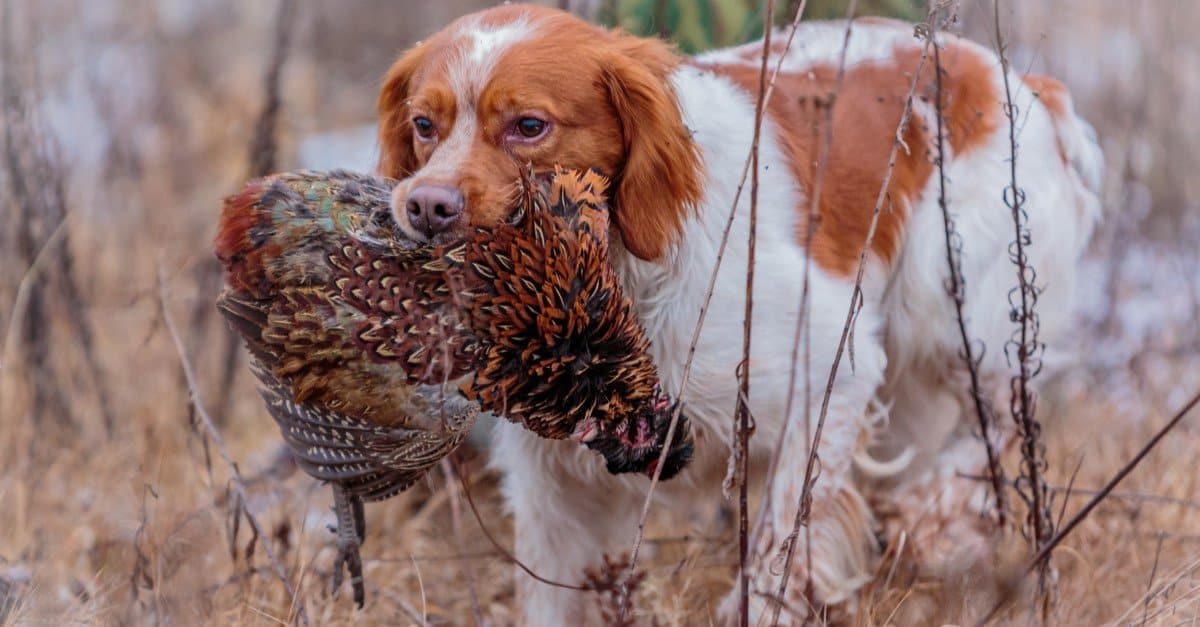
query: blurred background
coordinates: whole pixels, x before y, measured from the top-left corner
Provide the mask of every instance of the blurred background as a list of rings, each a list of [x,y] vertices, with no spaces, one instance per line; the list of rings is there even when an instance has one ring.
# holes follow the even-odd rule
[[[495,3],[482,0],[0,0],[0,341],[0,623],[289,622],[298,612],[269,571],[264,544],[279,556],[314,622],[466,623],[474,614],[495,625],[512,621],[512,570],[438,474],[395,500],[369,508],[366,611],[330,597],[327,579],[333,554],[328,491],[277,462],[279,435],[260,403],[235,341],[212,306],[222,278],[210,247],[221,199],[254,173],[303,167],[371,170],[375,159],[374,100],[380,77],[400,51],[459,16]],[[1038,416],[1045,422],[1052,480],[1080,488],[1059,504],[1072,512],[1082,491],[1100,485],[1200,384],[1200,129],[1200,4],[1192,0],[1007,0],[1000,3],[1001,31],[1016,69],[1058,76],[1072,89],[1078,110],[1097,127],[1106,154],[1105,221],[1093,241],[1079,290],[1078,360],[1047,381]],[[1200,614],[1200,428],[1195,420],[1182,425],[1070,541],[1060,557],[1060,622],[1085,625],[1143,617],[1148,624],[1174,624]],[[639,607],[668,625],[704,621],[732,581],[736,550],[719,519],[653,533]],[[567,0],[560,5],[599,23],[672,39],[689,53],[761,37],[762,3],[749,0]],[[944,576],[907,564],[889,584],[864,590],[862,624],[923,623],[954,589]],[[510,536],[492,476],[477,454],[469,464],[481,513],[502,543]],[[995,43],[992,1],[961,0],[951,30],[992,47]],[[251,502],[241,503],[229,493],[230,470],[198,424],[194,402],[203,404],[251,488]],[[857,13],[920,21],[927,10],[923,0],[861,0]],[[845,16],[848,0],[809,0],[805,15],[811,19]],[[189,390],[163,311],[178,328],[197,383]],[[255,513],[266,537],[252,537],[241,508]],[[775,23],[789,22],[798,2],[780,2]]]

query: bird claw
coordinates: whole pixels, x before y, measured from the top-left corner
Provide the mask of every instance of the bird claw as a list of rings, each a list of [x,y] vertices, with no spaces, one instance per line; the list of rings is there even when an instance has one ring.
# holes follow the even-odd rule
[[[365,606],[365,589],[361,557],[359,551],[359,543],[355,541],[344,543],[339,539],[338,546],[338,554],[334,562],[333,579],[333,595],[335,599],[339,597],[342,583],[344,579],[343,566],[349,571],[351,584],[355,603],[360,610]]]
[[[360,498],[349,495],[340,485],[334,484],[334,509],[337,519],[336,534],[337,555],[333,565],[333,597],[338,598],[343,581],[343,567],[349,572],[355,603],[361,610],[365,603],[365,587],[360,549],[365,529],[365,521],[362,502]]]

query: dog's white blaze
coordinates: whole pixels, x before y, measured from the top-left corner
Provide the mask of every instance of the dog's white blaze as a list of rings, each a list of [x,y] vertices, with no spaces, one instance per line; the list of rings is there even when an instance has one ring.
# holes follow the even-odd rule
[[[460,38],[463,42],[457,56],[449,63],[448,74],[455,97],[456,109],[455,121],[421,172],[424,179],[451,184],[469,157],[472,144],[480,126],[477,108],[480,95],[490,80],[498,59],[515,44],[528,38],[537,30],[527,16],[522,16],[511,22],[497,25],[484,25],[480,19],[471,20],[460,26]]]
[[[472,113],[480,94],[491,77],[498,59],[515,44],[529,38],[537,30],[527,16],[522,16],[511,22],[497,25],[485,25],[478,19],[467,22],[460,27],[460,38],[465,40],[460,54],[451,64],[449,70],[450,81],[456,97],[460,116],[466,113],[469,105]]]

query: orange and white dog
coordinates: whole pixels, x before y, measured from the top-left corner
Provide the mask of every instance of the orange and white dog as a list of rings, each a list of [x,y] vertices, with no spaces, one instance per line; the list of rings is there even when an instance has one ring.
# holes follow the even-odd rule
[[[462,18],[406,52],[389,70],[379,98],[381,173],[399,179],[392,210],[409,235],[439,242],[456,238],[470,225],[506,219],[520,166],[596,168],[613,179],[614,264],[650,338],[665,390],[678,390],[753,134],[761,42],[684,58],[663,42],[605,30],[558,10],[507,4]],[[757,479],[782,437],[782,452],[753,552],[753,612],[762,613],[779,580],[777,555],[792,530],[807,461],[806,411],[815,421],[847,313],[859,260],[923,46],[907,24],[867,18],[851,24],[842,87],[834,94],[847,24],[831,22],[804,23],[785,52],[786,30],[775,35],[769,67],[785,54],[763,126],[760,153],[750,404],[756,427],[750,449]],[[795,612],[810,577],[817,603],[842,603],[869,578],[879,548],[873,513],[862,495],[864,480],[884,474],[903,508],[935,507],[950,512],[978,506],[982,485],[952,478],[955,470],[980,473],[985,451],[969,433],[974,417],[963,405],[961,342],[947,289],[948,265],[939,194],[933,60],[920,78],[868,258],[852,344],[832,387],[814,491],[808,541],[800,544],[785,598]],[[994,53],[947,34],[940,38],[946,193],[962,242],[968,331],[988,347],[981,368],[992,381],[1009,376],[1003,348],[1013,332],[1008,295],[1017,278],[1007,251],[1015,230],[1002,192],[1009,183],[1009,144],[1002,71]],[[502,420],[495,435],[493,465],[504,472],[504,492],[514,517],[516,557],[546,578],[576,583],[605,554],[628,550],[648,483],[645,477],[607,474],[600,459],[574,443],[542,439]],[[1098,216],[1102,157],[1088,125],[1074,114],[1067,90],[1051,78],[1010,75],[1019,117],[1017,172],[1033,241],[1026,250],[1045,290],[1038,304],[1041,339],[1052,343],[1069,322],[1076,262]],[[678,478],[662,485],[655,497],[678,508],[718,498],[731,440],[744,312],[749,200],[742,194],[682,399],[696,438],[696,461]],[[578,624],[592,606],[584,594],[541,584],[517,572],[524,625]],[[808,377],[790,377],[806,259],[811,259],[806,346]],[[810,246],[806,231],[827,131],[832,131]]]

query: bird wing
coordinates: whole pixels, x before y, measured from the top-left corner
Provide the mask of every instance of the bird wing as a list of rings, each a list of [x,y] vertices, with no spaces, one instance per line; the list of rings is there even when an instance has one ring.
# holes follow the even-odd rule
[[[445,401],[443,428],[435,430],[422,428],[386,427],[312,403],[299,403],[292,397],[291,385],[279,379],[258,360],[252,360],[251,369],[260,382],[260,392],[270,413],[303,470],[318,480],[338,483],[351,494],[369,501],[385,500],[406,489],[460,445],[474,423],[478,412],[478,405],[450,395]],[[432,403],[426,403],[425,411],[433,412]]]

